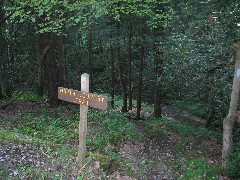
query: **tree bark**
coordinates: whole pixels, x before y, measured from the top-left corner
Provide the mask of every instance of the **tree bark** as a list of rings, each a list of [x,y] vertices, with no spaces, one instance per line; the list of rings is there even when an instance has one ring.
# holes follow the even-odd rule
[[[49,46],[45,47],[46,50],[45,51],[41,48],[43,48],[41,42],[42,34],[40,34],[38,38],[39,38],[38,41],[39,42],[38,45],[38,79],[37,92],[39,96],[43,97],[44,93],[44,89],[45,85],[44,86],[45,81],[44,74],[44,66],[43,68],[44,62],[44,56],[49,48]]]
[[[128,110],[132,110],[132,103],[133,93],[132,78],[132,27],[130,27],[130,32],[128,38],[128,81],[129,101]]]
[[[240,41],[235,44],[236,46],[236,50],[235,69],[233,81],[231,98],[229,110],[228,114],[225,119],[224,117],[223,124],[223,140],[222,159],[222,172],[225,173],[226,171],[227,166],[228,162],[228,156],[232,153],[233,149],[233,125],[237,117],[237,107],[239,99],[240,85],[240,78],[238,74],[240,69]]]
[[[145,40],[144,35],[144,29],[141,36],[142,36],[142,42],[140,52],[140,58],[139,67],[138,80],[137,101],[137,110],[136,119],[140,119],[141,117],[141,107],[142,97],[142,93],[143,77],[143,73],[144,57],[145,53],[144,40]]]
[[[43,97],[44,93],[44,81],[45,83],[44,78],[44,74],[42,65],[40,65],[38,69],[38,81],[37,92],[39,96]]]
[[[1,86],[1,83],[0,85],[0,99],[3,99],[4,97]]]
[[[115,92],[115,78],[116,80],[115,75],[115,58],[114,49],[111,45],[110,48],[110,57],[111,73],[111,107],[114,108],[114,104]]]
[[[92,92],[94,91],[93,82],[93,69],[92,71],[93,67],[92,69],[93,64],[92,59],[92,27],[90,26],[88,30],[87,38],[88,46],[88,70],[87,68],[88,72],[89,76],[90,76],[89,80],[90,88],[89,92],[93,93]]]
[[[120,25],[118,21],[117,26],[117,43],[116,54],[116,58],[118,65],[118,67],[120,82],[122,93],[123,103],[122,110],[120,111],[125,112],[127,112],[127,96],[126,85],[124,79],[124,75],[123,66],[124,62],[122,60],[121,62],[120,55],[120,38],[119,31]]]
[[[53,107],[58,105],[59,103],[57,90],[58,88],[58,73],[57,64],[55,60],[54,53],[53,34],[48,32],[46,33],[41,34],[40,43],[40,47],[43,51],[43,64],[45,81],[47,90],[50,107]],[[49,49],[45,52],[44,51],[49,45]]]
[[[5,40],[3,36],[3,33],[4,29],[3,31],[1,27],[0,30],[0,94],[3,99],[3,91],[2,87],[3,83],[2,80],[3,82],[3,75],[4,67],[3,67],[5,63],[4,62],[4,47],[6,46],[5,44]],[[0,15],[4,15],[3,6],[3,2],[5,1],[0,1]]]
[[[163,67],[162,69],[163,63],[163,53],[161,47],[157,46],[158,42],[157,36],[158,38],[157,30],[154,30],[153,35],[154,42],[153,47],[154,65],[155,83],[154,101],[154,112],[153,114],[155,118],[161,118],[161,101],[162,95],[161,88],[161,78],[163,71]],[[163,35],[162,36],[163,38]]]
[[[1,70],[0,73],[1,73],[0,77],[2,93],[0,93],[6,96],[9,97],[12,95],[12,84],[11,80],[9,76],[9,74],[11,70],[11,54],[9,45],[10,46],[4,37],[0,37],[0,48],[1,46],[0,53],[0,63],[1,61],[0,70]]]
[[[59,84],[61,87],[65,87],[67,86],[66,69],[65,52],[65,36],[63,35],[61,35],[57,37],[58,39],[59,45],[58,43],[59,49],[58,47],[59,51],[58,56],[57,62],[58,61],[59,77]]]

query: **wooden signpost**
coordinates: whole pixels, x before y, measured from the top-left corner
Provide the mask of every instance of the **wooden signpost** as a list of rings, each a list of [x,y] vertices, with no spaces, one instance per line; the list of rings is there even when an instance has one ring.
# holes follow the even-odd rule
[[[58,99],[64,100],[65,101],[72,102],[78,104],[80,104],[80,111],[79,132],[79,141],[78,158],[78,162],[80,166],[84,165],[85,161],[86,151],[86,142],[87,122],[87,118],[88,106],[93,107],[99,109],[106,110],[108,106],[108,97],[106,96],[102,96],[90,93],[89,92],[89,74],[85,73],[81,75],[81,91],[60,87],[58,89]]]

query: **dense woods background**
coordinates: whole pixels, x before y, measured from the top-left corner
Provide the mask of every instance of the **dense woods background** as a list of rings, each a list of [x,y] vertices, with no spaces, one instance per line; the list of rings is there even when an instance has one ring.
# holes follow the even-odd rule
[[[235,62],[240,57],[236,55],[240,50],[236,44],[240,41],[240,1],[210,0],[193,1],[189,0],[97,0],[76,1],[72,0],[40,0],[14,1],[0,0],[0,98],[17,97],[20,92],[34,91],[40,96],[47,96],[51,108],[60,104],[57,98],[57,87],[66,87],[74,89],[80,89],[80,75],[86,72],[90,75],[90,91],[108,94],[110,98],[110,104],[113,109],[115,100],[120,97],[122,101],[122,112],[126,112],[137,108],[137,114],[136,119],[141,119],[141,108],[142,102],[154,105],[153,117],[161,117],[161,105],[166,104],[172,104],[193,111],[202,118],[206,119],[206,128],[223,130],[223,119],[227,116],[230,102]],[[233,120],[233,141],[235,146],[229,149],[239,154],[240,143],[239,125]],[[133,100],[138,101],[133,106]]]

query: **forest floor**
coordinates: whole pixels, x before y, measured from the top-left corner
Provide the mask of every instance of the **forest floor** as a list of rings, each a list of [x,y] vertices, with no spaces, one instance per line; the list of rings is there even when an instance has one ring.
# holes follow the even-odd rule
[[[136,121],[130,118],[133,127],[142,138],[136,141],[125,138],[118,143],[114,139],[112,143],[107,142],[105,149],[98,150],[96,147],[101,147],[101,140],[97,146],[94,141],[97,135],[89,130],[88,134],[90,147],[87,148],[89,152],[86,166],[80,169],[77,168],[76,158],[77,154],[77,135],[78,129],[69,121],[68,129],[63,129],[63,125],[58,124],[62,117],[69,117],[72,112],[70,107],[62,107],[52,110],[45,108],[46,104],[38,102],[25,102],[11,105],[4,110],[0,110],[0,179],[100,179],[164,179],[168,180],[173,179],[225,179],[220,174],[219,170],[221,157],[221,138],[217,138],[214,132],[209,132],[203,126],[205,121],[187,112],[174,107],[168,106],[163,106],[163,116],[162,120],[146,120]],[[44,115],[44,120],[38,119],[30,113],[34,113],[42,117],[42,114],[46,114],[46,111],[52,111],[49,116],[59,115],[53,123],[57,125],[50,129],[41,124],[41,121],[47,122]],[[92,113],[89,118],[90,129],[96,128],[99,132],[101,129],[98,121],[92,121],[97,115]]]

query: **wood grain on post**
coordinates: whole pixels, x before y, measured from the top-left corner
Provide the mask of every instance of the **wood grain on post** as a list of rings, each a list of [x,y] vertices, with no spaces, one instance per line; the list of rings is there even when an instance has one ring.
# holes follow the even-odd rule
[[[87,118],[88,106],[84,105],[80,105],[80,113],[79,130],[79,142],[78,159],[78,163],[80,167],[84,165],[85,161],[86,151],[86,142],[87,124]],[[89,93],[89,74],[85,73],[81,75],[81,91]]]

